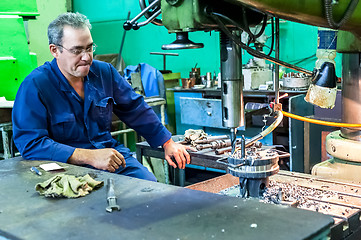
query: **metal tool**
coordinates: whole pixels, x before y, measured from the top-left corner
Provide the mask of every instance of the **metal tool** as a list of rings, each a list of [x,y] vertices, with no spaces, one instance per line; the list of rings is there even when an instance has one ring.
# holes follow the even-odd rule
[[[107,181],[108,190],[107,195],[107,197],[108,207],[106,207],[106,211],[109,212],[113,212],[113,210],[121,211],[119,210],[121,210],[119,206],[116,201],[117,201],[117,199],[115,195],[114,186],[114,180],[110,178]]]
[[[31,167],[30,169],[31,171],[36,173],[36,174],[40,176],[43,174],[39,171],[40,170],[35,167]]]

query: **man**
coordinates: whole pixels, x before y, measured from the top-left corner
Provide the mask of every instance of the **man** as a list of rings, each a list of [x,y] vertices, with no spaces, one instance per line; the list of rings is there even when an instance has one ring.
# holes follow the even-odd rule
[[[147,140],[152,147],[163,146],[165,153],[165,158],[171,166],[183,168],[190,163],[190,157],[185,147],[174,142],[171,138],[171,134],[161,123],[153,111],[144,101],[143,97],[135,93],[129,85],[110,64],[93,60],[93,53],[95,46],[90,32],[91,26],[87,18],[79,13],[66,13],[59,16],[49,24],[48,31],[49,47],[54,59],[37,68],[25,78],[18,91],[12,112],[14,141],[17,148],[25,159],[34,160],[51,160],[86,166],[139,178],[156,181],[155,177],[133,157],[129,150],[112,138],[110,132],[112,112],[130,127],[134,129]],[[172,161],[172,157],[176,160],[177,165]]]

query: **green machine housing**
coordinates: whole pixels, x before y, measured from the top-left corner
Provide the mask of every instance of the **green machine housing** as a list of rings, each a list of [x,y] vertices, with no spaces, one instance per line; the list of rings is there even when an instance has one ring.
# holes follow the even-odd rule
[[[240,26],[244,27],[245,18],[250,26],[261,22],[262,18],[261,12],[287,20],[315,26],[330,27],[326,19],[323,7],[324,0],[290,0],[286,1],[282,0],[161,0],[162,16],[162,21],[164,25],[170,33],[200,31],[206,31],[217,30],[216,24],[205,12],[207,8],[226,15],[230,18],[237,22]],[[337,51],[343,53],[348,53],[361,52],[361,30],[360,26],[361,20],[361,4],[358,4],[353,13],[347,21],[339,30],[338,36]],[[338,3],[332,5],[333,17],[336,22],[343,17],[349,6],[349,1],[334,1]]]
[[[16,93],[22,81],[37,65],[36,54],[29,51],[28,41],[26,31],[26,22],[30,19],[34,19],[39,15],[37,9],[36,0],[2,0],[0,3],[0,26],[1,24],[0,33],[0,97],[4,97],[9,101],[15,99]]]

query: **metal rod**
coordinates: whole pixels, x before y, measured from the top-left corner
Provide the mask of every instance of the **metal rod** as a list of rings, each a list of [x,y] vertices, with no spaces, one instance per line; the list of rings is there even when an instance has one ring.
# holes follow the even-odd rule
[[[163,55],[163,70],[166,70],[166,55]]]
[[[166,70],[166,56],[179,56],[179,54],[177,53],[170,53],[154,52],[150,52],[150,54],[157,55],[163,55],[163,70]]]
[[[244,135],[242,135],[241,142],[241,149],[242,147],[241,152],[242,150],[241,154],[242,152],[241,158],[244,159],[246,155],[245,152],[246,147],[245,146],[245,139]]]
[[[209,143],[214,141],[219,140],[229,139],[229,136],[227,135],[221,135],[217,136],[211,136],[207,137],[204,139],[195,140],[194,143],[199,144],[205,143]]]
[[[275,64],[274,85],[275,95],[275,103],[278,104],[279,102],[279,65],[277,64]],[[279,60],[279,52],[280,50],[279,45],[280,41],[279,32],[279,18],[276,18],[275,21],[276,26],[275,29],[275,36],[276,34],[275,41],[276,41],[275,48],[275,58]]]
[[[121,62],[121,60],[122,56],[121,58],[122,51],[124,44],[126,33],[128,31],[124,31],[122,38],[122,39],[121,43],[120,48],[117,59],[116,68],[118,70],[120,66]],[[128,10],[127,21],[128,21],[130,17],[131,12],[129,11]]]
[[[230,129],[231,135],[230,134],[231,139],[232,153],[233,154],[236,148],[236,128],[232,128]]]
[[[149,18],[145,21],[142,22],[138,24],[138,27],[141,27],[146,25],[155,19],[157,16],[161,14],[161,9],[160,9]]]
[[[155,0],[157,1],[154,1],[142,11],[134,18],[129,22],[132,26],[136,20],[137,21],[140,18],[150,9],[160,2],[160,0]]]
[[[276,119],[268,128],[263,131],[245,142],[245,147],[248,147],[255,143],[257,141],[263,138],[274,130],[281,122],[283,118],[283,115],[281,111],[277,111],[276,114]],[[217,155],[222,154],[229,151],[230,146],[226,148],[218,149],[215,151]],[[233,147],[232,149],[232,154],[233,152]]]

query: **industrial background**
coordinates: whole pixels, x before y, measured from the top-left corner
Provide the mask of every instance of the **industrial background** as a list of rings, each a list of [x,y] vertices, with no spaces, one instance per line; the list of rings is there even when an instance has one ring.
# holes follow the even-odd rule
[[[48,214],[67,222],[57,229],[55,239],[82,238],[96,239],[113,237],[118,234],[126,239],[232,239],[240,237],[246,239],[361,239],[361,188],[359,148],[361,120],[359,91],[360,45],[358,29],[361,25],[361,6],[354,0],[345,2],[322,0],[291,1],[295,4],[280,1],[254,0],[205,1],[201,0],[87,0],[1,0],[0,7],[0,128],[2,134],[0,149],[0,190],[9,196],[0,199],[0,239],[45,239],[50,230],[41,231],[31,223],[56,226],[46,218],[33,219],[32,215]],[[92,26],[91,32],[96,48],[93,58],[112,63],[129,80],[134,90],[143,95],[177,142],[194,147],[199,151],[191,153],[192,162],[183,170],[169,167],[162,148],[154,149],[131,129],[114,116],[111,135],[129,148],[137,159],[156,175],[158,183],[151,184],[99,171],[61,165],[69,173],[77,176],[87,174],[110,185],[110,179],[114,178],[116,183],[123,182],[128,185],[117,184],[115,188],[122,212],[109,215],[98,214],[105,204],[98,204],[105,189],[98,190],[85,197],[82,205],[74,199],[69,200],[78,210],[70,209],[66,201],[51,202],[35,197],[33,185],[53,173],[37,170],[41,162],[23,160],[13,143],[11,114],[13,102],[20,84],[33,69],[53,59],[48,47],[47,28],[50,21],[63,12],[78,12],[87,16]],[[238,32],[243,22],[237,18],[229,19],[224,16],[234,8],[250,11],[255,16],[265,14],[264,33],[253,40],[246,31]],[[147,20],[150,16],[134,19],[144,8],[141,3],[148,5],[155,3],[152,14],[161,8],[162,12],[156,19],[162,19],[164,26],[149,23],[137,29],[136,24]],[[177,37],[186,32],[193,43],[203,43],[203,48],[185,49],[186,45],[168,51]],[[19,210],[10,217],[9,209],[14,209],[11,196],[39,206],[33,210]],[[78,218],[78,227],[85,226],[93,221],[99,225],[99,232],[94,228],[84,234],[69,222]],[[162,74],[160,79],[146,79],[140,69],[149,67]],[[347,18],[338,29],[331,25],[327,11],[331,11],[338,19]],[[256,56],[231,38],[251,43],[250,47],[262,53]],[[262,23],[248,15],[253,32],[260,31]],[[147,95],[148,87],[156,86],[157,95]],[[186,199],[180,210],[174,210],[179,199]],[[181,28],[176,25],[189,24],[190,28]],[[54,207],[54,213],[49,213],[49,207]],[[285,9],[295,7],[285,14]],[[197,11],[204,6],[204,11]]]

